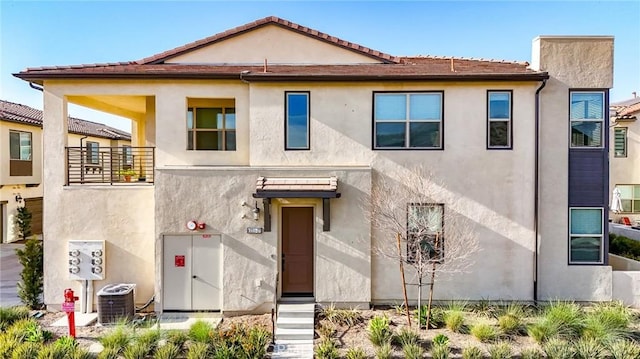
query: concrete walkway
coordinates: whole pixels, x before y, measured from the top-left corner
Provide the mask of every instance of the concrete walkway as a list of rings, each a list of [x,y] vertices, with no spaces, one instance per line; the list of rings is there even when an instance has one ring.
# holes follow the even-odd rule
[[[0,306],[5,307],[20,305],[22,304],[17,294],[17,284],[20,279],[20,274],[22,267],[15,252],[15,248],[24,248],[24,244],[1,243],[0,246]]]

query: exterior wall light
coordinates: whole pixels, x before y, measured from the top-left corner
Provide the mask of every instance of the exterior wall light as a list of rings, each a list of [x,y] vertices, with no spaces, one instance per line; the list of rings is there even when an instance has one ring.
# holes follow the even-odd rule
[[[18,193],[17,195],[16,193],[15,200],[18,203],[22,203],[23,198],[22,197],[20,193]]]
[[[252,209],[253,219],[257,221],[258,219],[259,221],[260,210],[257,205],[257,203],[256,201],[255,207]]]

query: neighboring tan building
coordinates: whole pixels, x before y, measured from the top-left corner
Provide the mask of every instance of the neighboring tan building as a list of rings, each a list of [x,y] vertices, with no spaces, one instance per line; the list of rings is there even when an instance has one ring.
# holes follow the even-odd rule
[[[619,188],[621,209],[612,215],[614,221],[619,222],[622,217],[628,217],[633,225],[640,225],[640,188],[640,120],[640,98],[634,93],[632,99],[611,104],[611,116],[610,139],[612,144],[610,154],[610,189]]]
[[[276,17],[268,17],[138,61],[92,65],[28,68],[15,76],[44,87],[45,203],[45,303],[54,308],[61,304],[63,288],[80,289],[80,282],[68,280],[67,242],[81,238],[106,241],[105,279],[94,284],[136,283],[136,303],[155,297],[155,311],[219,310],[226,314],[267,311],[277,301],[298,295],[317,302],[351,306],[401,302],[402,294],[397,261],[372,255],[379,243],[390,239],[372,228],[367,209],[382,176],[396,180],[399,187],[415,165],[430,169],[436,182],[444,184],[449,195],[424,205],[451,211],[468,220],[481,246],[468,270],[436,285],[435,299],[502,300],[571,299],[579,301],[612,300],[613,274],[607,263],[608,243],[604,225],[608,220],[608,99],[613,77],[613,38],[609,36],[544,36],[534,39],[532,63],[422,56],[401,58],[358,45]],[[67,107],[70,102],[132,119],[134,151],[145,151],[144,180],[116,185],[85,183],[68,175]]]
[[[0,169],[0,242],[6,243],[18,240],[15,224],[16,209],[21,206],[26,206],[32,214],[32,235],[43,235],[42,219],[43,203],[43,157],[42,134],[42,111],[27,106],[6,101],[0,99]],[[130,146],[130,134],[120,130],[101,124],[70,117],[68,121],[68,135],[67,140],[70,145],[90,147],[93,155],[111,147]]]

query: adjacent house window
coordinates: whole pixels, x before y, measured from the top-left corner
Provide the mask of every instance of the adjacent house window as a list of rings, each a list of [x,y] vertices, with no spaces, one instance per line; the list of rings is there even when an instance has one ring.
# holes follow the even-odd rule
[[[10,176],[32,176],[32,135],[30,132],[14,131],[9,131],[10,172]]]
[[[627,157],[627,127],[615,127],[614,130],[614,157]]]
[[[570,231],[569,264],[603,264],[603,208],[570,208]]]
[[[127,166],[131,166],[133,162],[133,157],[132,150],[131,146],[124,145],[122,148],[122,160],[124,165]]]
[[[487,145],[489,149],[508,149],[512,148],[512,105],[511,103],[512,91],[488,91],[487,95],[488,99],[487,122],[488,120],[488,141]]]
[[[189,107],[187,114],[187,150],[205,150],[232,151],[236,151],[236,121],[235,108],[231,107]]]
[[[86,162],[89,164],[99,164],[99,144],[100,143],[96,142],[87,141],[86,144]]]
[[[310,94],[307,92],[285,92],[285,135],[286,141],[285,148],[288,150],[307,150],[310,148],[309,143],[310,134],[309,130],[310,108],[309,98]]]
[[[571,134],[571,147],[603,147],[603,133],[605,109],[605,93],[601,91],[594,92],[572,91],[570,94],[570,112]]]
[[[417,204],[413,203],[408,205],[407,214],[407,255],[408,261],[441,262],[444,258],[444,234],[443,230],[444,222],[444,204]]]
[[[443,92],[421,92],[419,93],[374,93],[374,149],[443,149]]]
[[[630,185],[616,185],[620,192],[620,196],[622,207],[622,212],[629,213],[640,213],[640,185],[636,184]]]

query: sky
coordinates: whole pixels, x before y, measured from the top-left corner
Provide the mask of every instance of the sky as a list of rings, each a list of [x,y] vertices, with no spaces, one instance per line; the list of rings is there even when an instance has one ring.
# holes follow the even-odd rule
[[[30,88],[29,84],[11,75],[29,67],[127,61],[138,60],[268,16],[277,16],[355,43],[397,56],[410,55],[427,55],[498,59],[531,62],[531,42],[538,35],[611,35],[615,37],[614,52],[614,86],[611,92],[611,102],[630,99],[634,91],[640,95],[640,1],[459,1],[142,1],[21,1],[0,0],[0,99],[42,109],[42,93]],[[125,130],[130,130],[129,120],[71,105],[68,112],[72,116],[102,123]]]

